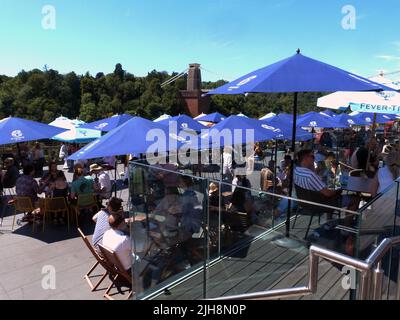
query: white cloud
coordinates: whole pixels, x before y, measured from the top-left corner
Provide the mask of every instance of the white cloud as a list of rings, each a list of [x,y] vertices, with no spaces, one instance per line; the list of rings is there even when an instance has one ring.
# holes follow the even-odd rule
[[[390,55],[378,55],[375,57],[382,59],[386,61],[392,62],[393,61],[400,61],[400,56]]]

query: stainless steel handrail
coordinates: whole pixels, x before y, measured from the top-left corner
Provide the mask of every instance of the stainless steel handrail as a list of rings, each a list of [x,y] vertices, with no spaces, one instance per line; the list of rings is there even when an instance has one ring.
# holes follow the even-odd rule
[[[366,260],[362,260],[338,253],[337,252],[314,245],[311,246],[309,252],[309,281],[308,286],[286,289],[280,289],[246,294],[242,294],[216,298],[211,300],[265,300],[285,298],[296,297],[313,294],[317,291],[318,281],[318,274],[319,258],[320,258],[346,266],[351,267],[361,272],[361,286],[359,300],[374,299],[380,299],[382,291],[383,272],[381,268],[381,260],[389,250],[395,246],[400,244],[400,236],[396,237],[384,239],[370,255]],[[372,289],[370,291],[370,285],[373,277]],[[396,295],[399,296],[399,291]]]

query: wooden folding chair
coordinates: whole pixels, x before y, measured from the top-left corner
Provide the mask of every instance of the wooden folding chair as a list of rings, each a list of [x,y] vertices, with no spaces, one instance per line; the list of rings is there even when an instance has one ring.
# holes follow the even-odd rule
[[[79,222],[78,218],[80,211],[85,209],[89,210],[93,212],[93,208],[96,208],[96,212],[99,210],[95,195],[91,193],[87,194],[79,194],[78,196],[76,205],[71,205],[71,206],[75,212],[75,215],[77,227],[79,227]]]
[[[118,257],[115,252],[107,248],[100,244],[99,243],[99,248],[104,257],[104,259],[109,266],[115,269],[116,274],[113,278],[111,283],[104,294],[104,297],[109,300],[115,300],[109,294],[114,285],[117,280],[121,278],[126,281],[131,285],[131,289],[126,300],[132,297],[133,291],[133,286],[132,275],[127,272],[122,265]]]
[[[78,232],[86,245],[94,257],[95,257],[96,261],[94,264],[85,275],[84,278],[86,280],[90,287],[92,292],[96,290],[106,277],[110,274],[114,277],[116,273],[114,268],[110,268],[109,266],[103,258],[99,256],[95,249],[91,244],[80,228],[77,228]],[[91,280],[92,275],[91,277],[92,272],[96,269],[98,265],[100,265],[105,269],[105,273],[101,276],[100,280],[95,284],[93,284]]]
[[[46,217],[47,219],[51,213],[66,213],[67,217],[68,233],[70,229],[69,214],[69,209],[67,205],[66,200],[64,197],[56,197],[52,198],[45,198],[44,203],[43,225],[43,231],[44,233]]]

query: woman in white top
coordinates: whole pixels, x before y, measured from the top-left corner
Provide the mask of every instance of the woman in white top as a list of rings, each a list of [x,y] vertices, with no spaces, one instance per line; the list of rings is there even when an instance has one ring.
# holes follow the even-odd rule
[[[400,176],[400,153],[394,150],[387,155],[386,161],[386,165],[378,170],[377,176],[378,180],[377,192],[380,193],[384,191],[388,187]]]

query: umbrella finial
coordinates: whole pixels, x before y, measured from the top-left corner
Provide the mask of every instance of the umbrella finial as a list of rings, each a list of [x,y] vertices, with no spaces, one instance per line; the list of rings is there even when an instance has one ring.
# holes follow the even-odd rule
[[[298,48],[296,51],[297,54],[300,54],[301,50]]]

